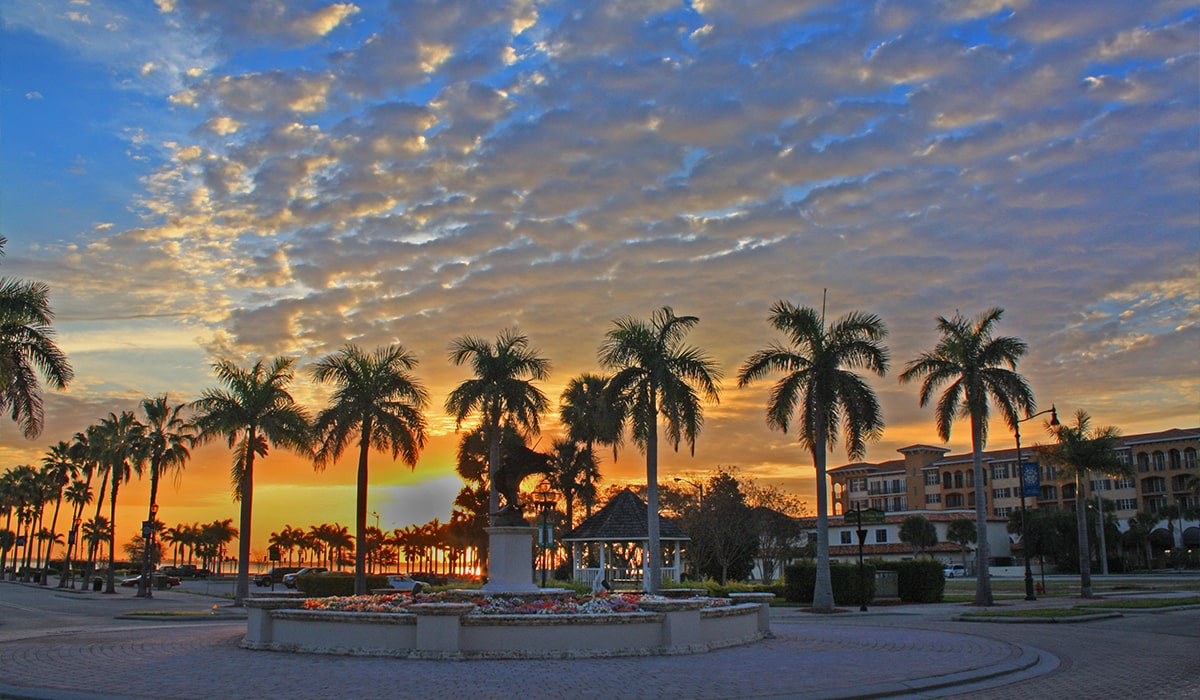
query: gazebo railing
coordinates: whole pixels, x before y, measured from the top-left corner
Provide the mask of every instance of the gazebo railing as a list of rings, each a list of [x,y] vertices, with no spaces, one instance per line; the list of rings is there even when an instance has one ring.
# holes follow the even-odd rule
[[[606,576],[610,584],[615,587],[626,587],[632,584],[640,585],[643,580],[643,570],[639,568],[630,568],[608,567],[604,569],[597,567],[588,567],[584,568],[574,568],[574,581],[593,588],[597,579],[602,576]],[[661,577],[662,583],[673,583],[678,582],[678,569],[673,566],[662,566],[661,571]]]

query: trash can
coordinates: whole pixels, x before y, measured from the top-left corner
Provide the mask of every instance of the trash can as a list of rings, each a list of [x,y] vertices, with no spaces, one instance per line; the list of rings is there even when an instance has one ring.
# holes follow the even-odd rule
[[[155,590],[167,590],[168,588],[167,577],[164,575],[155,575],[153,578]]]
[[[97,577],[93,579],[92,584],[92,590],[95,592],[101,592],[103,583],[102,579]]]

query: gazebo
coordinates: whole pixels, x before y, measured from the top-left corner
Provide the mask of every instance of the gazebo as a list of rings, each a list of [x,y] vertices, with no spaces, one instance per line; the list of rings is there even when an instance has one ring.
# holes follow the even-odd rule
[[[647,505],[634,492],[627,488],[614,497],[602,508],[562,538],[563,543],[571,548],[574,580],[595,588],[598,580],[627,585],[642,583],[648,534]],[[681,569],[681,544],[691,539],[672,521],[659,515],[660,543],[673,543],[673,565],[667,566],[665,560],[661,570],[663,582],[678,582]],[[636,546],[641,554],[639,562],[623,561],[616,549],[622,545]],[[598,565],[588,566],[589,558]]]

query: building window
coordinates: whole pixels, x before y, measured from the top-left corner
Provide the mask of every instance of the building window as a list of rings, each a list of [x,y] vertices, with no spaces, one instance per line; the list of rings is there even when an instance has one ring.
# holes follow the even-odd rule
[[[1169,460],[1169,467],[1173,470],[1181,468],[1181,460],[1179,451],[1175,449],[1171,449],[1168,454]]]
[[[962,471],[956,471],[954,474],[954,488],[964,488],[964,475]]]
[[[840,531],[840,540],[841,544],[846,545],[852,544],[852,532],[847,530]]]
[[[1142,480],[1142,492],[1148,494],[1155,494],[1166,493],[1166,480],[1162,477],[1150,477]]]
[[[883,528],[875,529],[875,543],[887,543],[887,530]]]
[[[937,486],[941,484],[940,478],[937,472],[931,472],[933,471],[925,473],[925,486]]]
[[[1004,463],[1000,464],[996,464],[992,465],[992,476],[993,480],[1009,478],[1010,468],[1008,463]]]
[[[1138,472],[1149,472],[1149,454],[1142,452],[1137,455]]]
[[[1166,461],[1164,453],[1160,451],[1155,451],[1152,456],[1152,460],[1154,471],[1166,471]]]
[[[1058,501],[1058,488],[1054,485],[1043,485],[1041,488],[1041,492],[1039,496],[1039,500],[1044,501]]]
[[[1133,478],[1122,478],[1114,481],[1114,489],[1118,490],[1123,489],[1135,488],[1135,482]]]
[[[1057,471],[1055,466],[1046,466],[1042,468],[1042,481],[1057,481]]]
[[[946,471],[943,475],[942,484],[944,489],[948,489],[953,488],[953,478],[950,472]]]
[[[959,493],[946,494],[945,501],[945,506],[949,509],[963,508],[963,495]]]
[[[994,513],[995,517],[1008,517],[1012,511],[1012,508],[1008,507],[1004,507],[1000,508],[995,508]]]
[[[1154,514],[1158,514],[1167,504],[1165,496],[1149,496],[1144,498],[1144,511]]]
[[[1197,451],[1193,448],[1190,447],[1185,449],[1183,454],[1184,468],[1189,469],[1197,469]]]
[[[1117,452],[1117,456],[1120,462],[1127,465],[1129,464],[1131,459],[1130,452],[1126,449],[1122,449]]]
[[[1171,482],[1171,490],[1174,492],[1185,492],[1189,491],[1189,480],[1193,477],[1190,475],[1181,475],[1183,474],[1172,477]]]
[[[866,478],[853,478],[849,480],[849,490],[852,491],[861,492],[867,490],[866,482]]]
[[[1137,499],[1116,499],[1115,504],[1116,510],[1121,511],[1133,511],[1137,510]]]
[[[1090,487],[1093,492],[1100,491],[1108,491],[1113,489],[1113,479],[1094,479],[1090,481]]]
[[[925,503],[928,505],[941,503],[941,493],[928,493],[925,497]]]
[[[1073,483],[1067,483],[1063,485],[1061,492],[1064,501],[1073,500],[1076,498],[1076,485]]]

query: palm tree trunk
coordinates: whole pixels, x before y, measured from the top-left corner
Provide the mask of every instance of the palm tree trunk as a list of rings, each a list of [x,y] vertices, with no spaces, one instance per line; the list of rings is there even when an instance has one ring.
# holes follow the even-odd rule
[[[1080,581],[1080,596],[1085,597],[1092,597],[1092,590],[1090,568],[1091,561],[1087,528],[1086,505],[1084,486],[1085,477],[1083,471],[1077,471],[1075,476],[1076,486],[1075,498],[1079,553]]]
[[[253,489],[253,480],[254,446],[256,442],[255,432],[250,430],[246,439],[247,448],[243,456],[244,464],[240,494],[240,519],[238,564],[235,591],[235,604],[240,606],[245,599],[249,597],[249,575]]]
[[[817,564],[812,607],[818,610],[833,611],[835,603],[831,584],[828,526],[829,505],[828,501],[825,436],[827,429],[824,415],[820,414],[816,418],[816,424],[814,430],[816,438],[812,451],[816,475],[817,507]]]
[[[657,432],[657,398],[653,397],[651,403],[653,412],[650,417],[646,446],[647,466],[647,523],[648,527],[643,574],[643,590],[652,595],[657,595],[661,586],[661,570],[660,557],[661,553],[659,519],[658,520],[659,506],[657,476],[658,437]]]
[[[49,570],[49,564],[57,526],[57,521],[62,500],[62,488],[60,488],[54,511],[50,530],[51,536],[48,540],[43,566],[43,574],[41,578],[41,585],[47,585],[47,581]],[[60,578],[65,578],[65,571],[60,573]]]
[[[977,534],[976,567],[976,583],[975,604],[989,606],[994,604],[989,570],[990,548],[988,537],[987,520],[986,493],[984,485],[984,471],[982,458],[983,442],[981,417],[972,412],[971,417],[974,483]]]
[[[105,594],[115,594],[115,535],[116,531],[115,524],[115,510],[119,486],[119,470],[115,464],[112,470],[112,488],[110,494],[109,544],[108,561],[108,567],[105,590]]]
[[[368,488],[368,461],[371,433],[371,427],[369,418],[363,420],[357,476],[355,570],[355,580],[354,589],[356,595],[367,595],[366,570],[366,540],[365,536]]]
[[[158,484],[159,470],[156,465],[151,464],[151,475],[150,494],[147,521],[151,526],[147,536],[143,537],[143,547],[141,567],[141,578],[138,584],[137,597],[151,597],[149,569],[150,565],[150,550],[153,537],[154,514]]]

